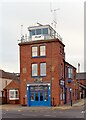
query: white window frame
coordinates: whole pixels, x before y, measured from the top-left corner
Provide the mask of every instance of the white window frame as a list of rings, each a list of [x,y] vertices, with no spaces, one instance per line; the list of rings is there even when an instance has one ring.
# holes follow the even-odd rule
[[[32,77],[38,76],[38,64],[37,63],[33,63],[32,66]],[[35,70],[35,75],[34,73]],[[35,67],[37,68],[34,68]]]
[[[38,47],[36,46],[32,46],[32,57],[37,57],[38,55]],[[35,49],[36,49],[36,50],[35,51]]]
[[[46,63],[44,62],[42,63],[40,63],[40,76],[46,76]],[[42,66],[44,63],[45,67],[45,68]],[[44,70],[44,71],[43,72],[43,70]]]
[[[13,90],[9,90],[9,100],[19,100],[19,90],[11,89]],[[16,90],[18,93],[18,97],[16,99]],[[12,97],[11,96],[11,92],[13,92],[14,93]]]
[[[40,48],[40,56],[46,56],[46,46],[45,45],[41,45]]]
[[[72,78],[73,76],[73,71],[72,67],[68,67],[68,78]]]

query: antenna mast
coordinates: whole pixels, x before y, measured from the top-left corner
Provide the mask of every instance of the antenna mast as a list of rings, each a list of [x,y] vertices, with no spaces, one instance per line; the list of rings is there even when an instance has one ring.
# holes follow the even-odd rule
[[[21,40],[25,39],[24,38],[23,33],[23,25],[21,25]]]
[[[51,23],[54,27],[56,31],[57,25],[56,12],[58,10],[60,10],[60,8],[56,9],[52,9],[52,4],[50,2],[50,12],[53,12],[53,18],[54,16],[53,21],[53,22]]]

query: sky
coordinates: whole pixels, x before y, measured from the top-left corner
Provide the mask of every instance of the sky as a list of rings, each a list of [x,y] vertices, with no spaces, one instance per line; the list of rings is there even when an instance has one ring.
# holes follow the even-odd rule
[[[84,0],[50,0],[52,1],[46,0],[21,0],[3,0],[0,4],[0,48],[0,69],[3,69],[4,71],[11,72],[20,72],[20,67],[19,52],[19,48],[18,44],[21,36],[21,25],[23,25],[23,34],[28,34],[27,27],[35,25],[38,22],[44,25],[48,24],[52,25],[51,24],[54,18],[53,14],[54,13],[50,11],[50,7],[52,10],[60,8],[56,11],[56,15],[57,25],[56,31],[60,34],[63,39],[63,41],[62,41],[65,45],[65,54],[66,52],[65,58],[67,62],[71,64],[77,68],[78,67],[78,63],[80,63],[80,71],[83,72],[84,72]]]

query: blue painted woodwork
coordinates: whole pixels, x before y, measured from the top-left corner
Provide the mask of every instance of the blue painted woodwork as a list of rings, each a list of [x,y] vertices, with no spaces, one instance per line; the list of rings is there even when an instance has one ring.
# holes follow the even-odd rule
[[[38,90],[38,91],[35,90],[31,91],[30,88],[32,86],[28,86],[27,95],[28,99],[27,104],[28,102],[28,106],[51,106],[51,102],[50,93],[50,89],[48,85],[47,87],[49,88],[47,90],[49,91],[45,92],[47,91],[42,90]],[[47,100],[45,100],[45,96],[46,92],[47,94]],[[33,95],[33,99],[35,100],[31,100],[31,95]]]

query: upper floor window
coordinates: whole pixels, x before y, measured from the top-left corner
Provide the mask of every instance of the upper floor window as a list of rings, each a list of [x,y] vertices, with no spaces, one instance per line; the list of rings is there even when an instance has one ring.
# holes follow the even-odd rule
[[[34,76],[38,76],[38,65],[36,64],[32,64],[32,74],[33,78]]]
[[[43,34],[48,34],[48,28],[43,28]]]
[[[38,54],[37,47],[32,47],[32,57],[37,57]]]
[[[36,35],[42,34],[41,33],[41,29],[36,29]]]
[[[46,56],[46,46],[42,45],[44,46],[40,46],[40,56]]]
[[[31,30],[30,33],[30,37],[34,35],[35,35],[35,30]]]
[[[68,67],[66,65],[65,70],[65,77],[68,77]]]
[[[40,76],[46,76],[46,63],[40,63]]]
[[[68,67],[68,78],[72,78],[72,68],[70,67]]]

